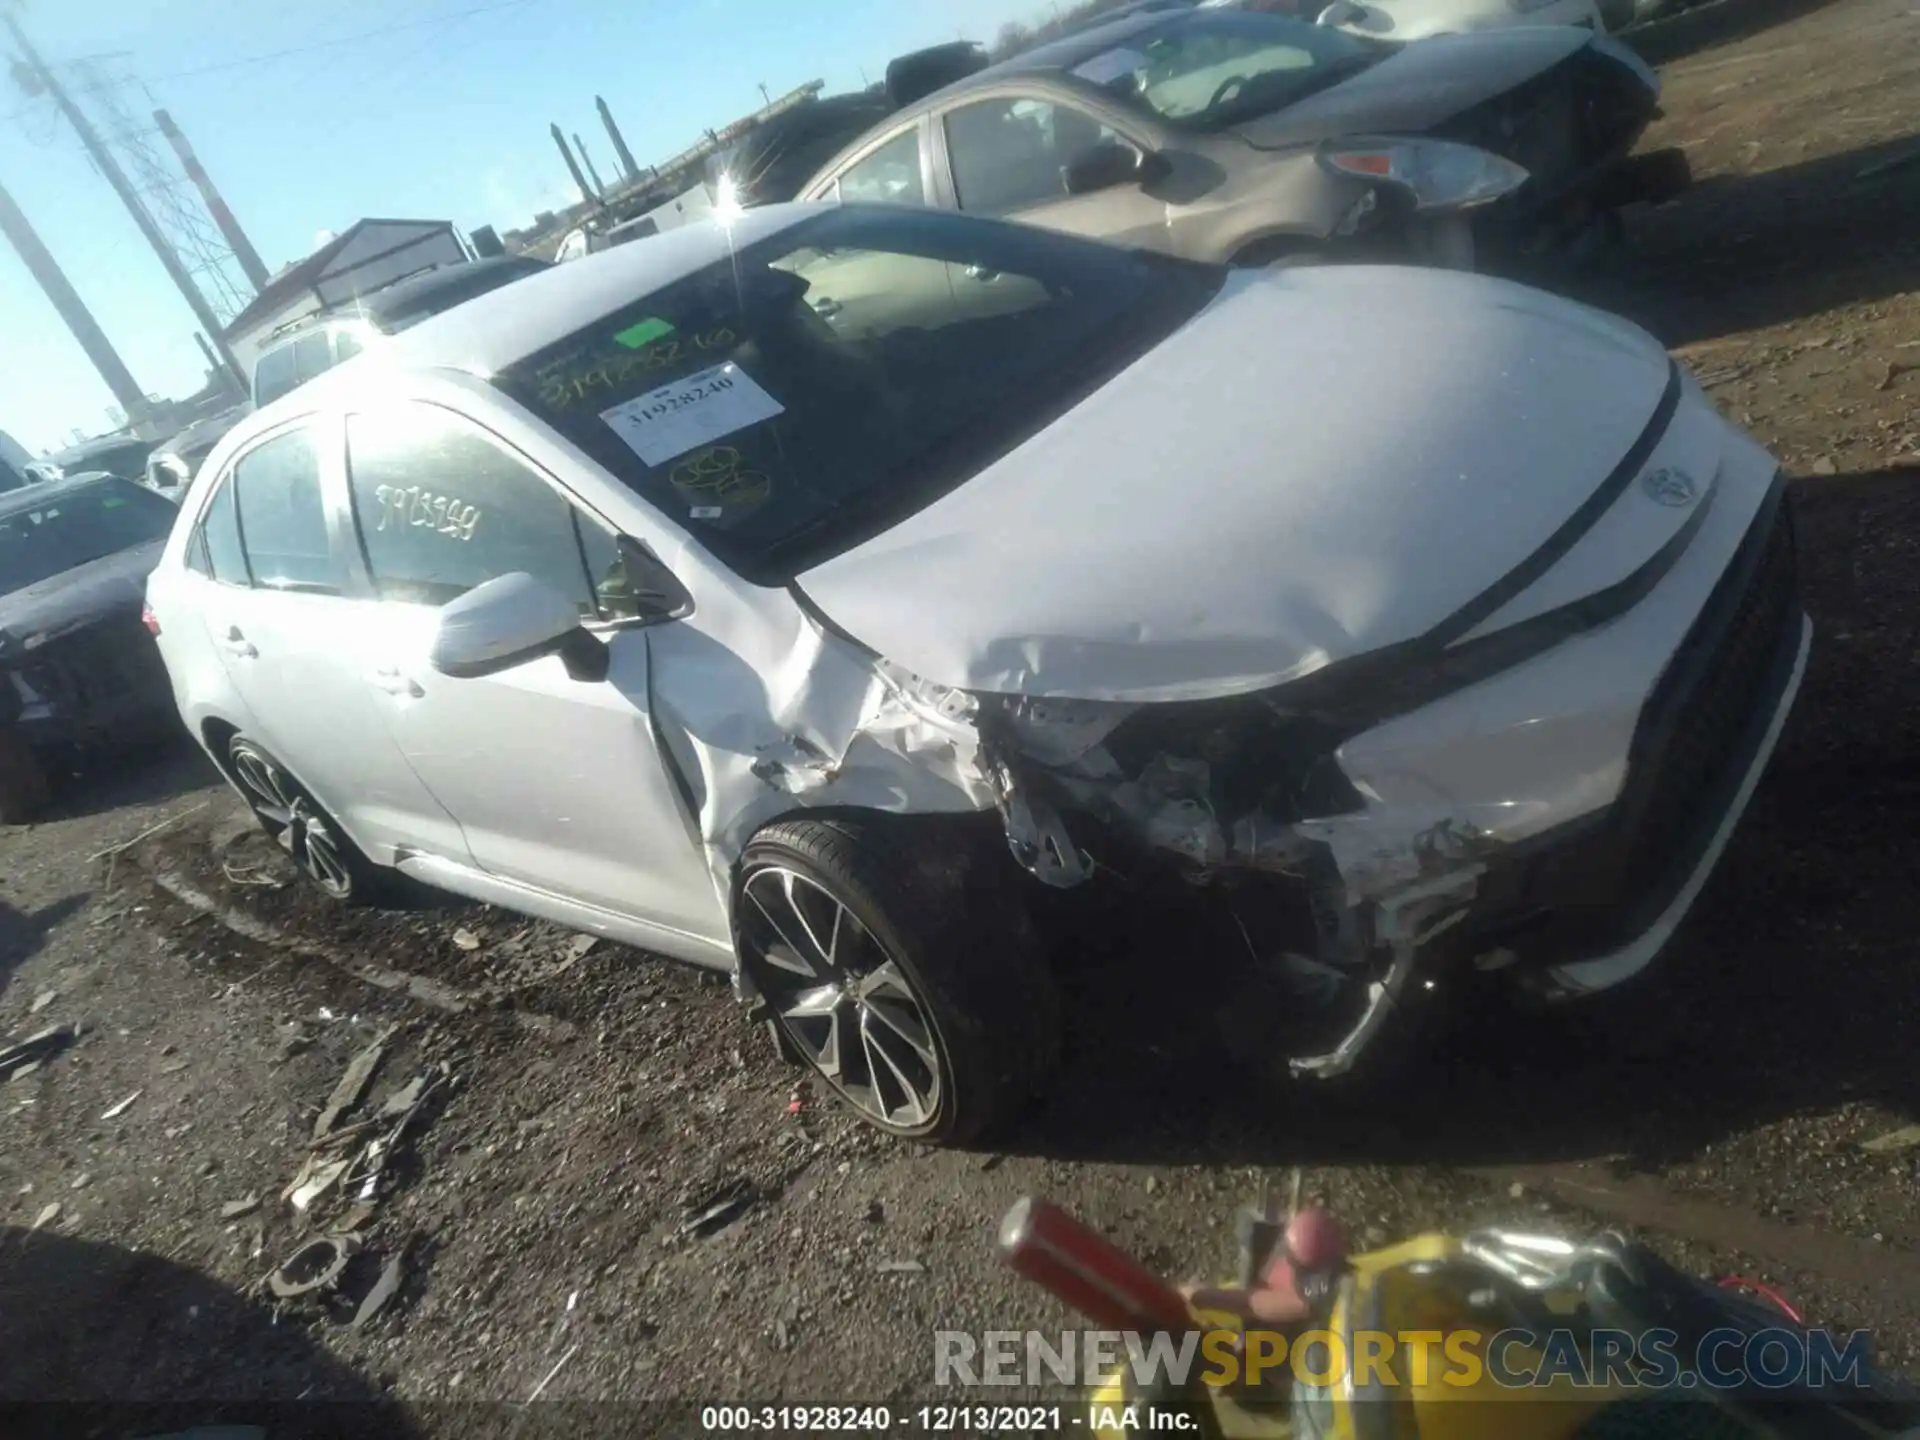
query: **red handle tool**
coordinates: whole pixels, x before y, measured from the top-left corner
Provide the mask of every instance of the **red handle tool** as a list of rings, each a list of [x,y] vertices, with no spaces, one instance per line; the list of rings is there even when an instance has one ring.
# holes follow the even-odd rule
[[[1016,1203],[1003,1220],[997,1245],[1002,1258],[1009,1266],[1103,1328],[1145,1334],[1162,1332],[1183,1333],[1195,1327],[1186,1301],[1174,1287],[1055,1204],[1027,1196]]]

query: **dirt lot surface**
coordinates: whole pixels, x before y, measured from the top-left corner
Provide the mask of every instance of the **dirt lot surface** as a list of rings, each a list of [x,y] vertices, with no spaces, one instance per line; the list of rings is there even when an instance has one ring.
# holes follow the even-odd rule
[[[1920,867],[1920,195],[1920,119],[1920,13],[1909,0],[1843,0],[1708,46],[1700,18],[1665,36],[1668,111],[1650,142],[1686,145],[1701,183],[1685,200],[1633,222],[1630,252],[1591,295],[1652,327],[1794,472],[1807,596],[1820,635],[1800,708],[1744,826],[1664,970],[1616,1004],[1528,1027],[1458,1025],[1424,1067],[1387,1093],[1333,1103],[1217,1085],[1208,1025],[1164,1004],[1165,978],[1071,970],[1068,1068],[1057,1093],[1003,1154],[934,1153],[870,1137],[783,1066],[716,980],[500,913],[446,906],[340,915],[292,888],[196,756],[180,753],[80,785],[62,818],[0,836],[0,1034],[78,1023],[80,1036],[0,1092],[0,1398],[194,1403],[169,1419],[210,1419],[221,1401],[380,1398],[403,1402],[418,1434],[491,1434],[571,1413],[571,1432],[690,1433],[666,1401],[905,1401],[932,1395],[932,1332],[1071,1324],[1054,1302],[995,1267],[995,1222],[1021,1194],[1052,1196],[1170,1275],[1199,1277],[1231,1265],[1231,1210],[1295,1163],[1364,1240],[1487,1220],[1626,1226],[1694,1270],[1765,1277],[1826,1324],[1871,1327],[1890,1367],[1920,1377],[1920,1130],[1920,1004],[1913,917]],[[308,1236],[351,1222],[359,1243],[330,1298],[275,1299],[258,1282]],[[314,1150],[315,1125],[354,1058],[380,1042],[379,1063],[336,1122],[346,1137]],[[283,1196],[310,1154],[331,1181],[304,1215]],[[360,1324],[355,1312],[385,1274],[393,1293]],[[369,1141],[391,1139],[364,1206]],[[586,1412],[527,1405],[540,1399],[623,1403]]]

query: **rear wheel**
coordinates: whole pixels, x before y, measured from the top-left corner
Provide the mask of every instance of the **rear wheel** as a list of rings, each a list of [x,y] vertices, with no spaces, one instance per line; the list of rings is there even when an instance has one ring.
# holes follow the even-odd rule
[[[262,828],[322,892],[346,904],[374,900],[384,887],[382,874],[290,772],[258,744],[238,734],[228,744],[229,770]]]
[[[1059,1042],[1058,1000],[1021,896],[1010,893],[1021,881],[1005,851],[968,823],[837,816],[779,822],[760,833],[744,852],[736,906],[736,944],[741,964],[785,1044],[868,1123],[893,1135],[944,1145],[965,1145],[1013,1118],[1036,1093]]]

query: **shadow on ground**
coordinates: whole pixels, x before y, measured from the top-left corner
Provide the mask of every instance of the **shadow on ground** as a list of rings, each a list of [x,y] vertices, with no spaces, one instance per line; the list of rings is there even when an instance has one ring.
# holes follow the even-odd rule
[[[132,805],[157,803],[220,782],[221,777],[204,752],[184,734],[170,731],[162,737],[72,756],[55,778],[55,796],[43,820],[54,821],[104,813]]]
[[[10,1227],[0,1230],[0,1432],[15,1440],[42,1437],[155,1435],[217,1424],[265,1424],[272,1440],[306,1436],[404,1437],[413,1432],[404,1417],[380,1402],[381,1390],[332,1358],[293,1317],[277,1322],[271,1310],[192,1269],[152,1256],[61,1235]]]
[[[1920,137],[1908,137],[1753,174],[1703,177],[1691,193],[1668,207],[1631,215],[1626,249],[1604,273],[1558,282],[1553,287],[1636,320],[1670,346],[1766,328],[1855,304],[1883,300],[1920,288]]]
[[[1744,40],[1828,6],[1836,0],[1721,0],[1713,4],[1701,5],[1629,30],[1623,37],[1643,58],[1656,65],[1665,65],[1706,50]]]
[[[78,893],[30,912],[22,911],[0,900],[0,994],[4,992],[18,966],[38,952],[52,928],[84,907],[89,897],[86,893]]]
[[[1910,662],[1920,631],[1920,468],[1804,481],[1795,486],[1805,592],[1818,635],[1799,703],[1762,788],[1673,950],[1634,986],[1576,1008],[1528,1019],[1500,1005],[1451,1016],[1405,1070],[1362,1089],[1328,1091],[1251,1079],[1222,1055],[1217,975],[1179,936],[1161,936],[1155,954],[1073,967],[1069,976],[1070,1055],[1054,1097],[1013,1149],[1065,1158],[1171,1163],[1430,1162],[1471,1165],[1623,1155],[1651,1166],[1691,1156],[1725,1136],[1810,1108],[1864,1100],[1920,1115],[1920,987],[1915,987],[1914,903],[1920,872],[1920,675]]]

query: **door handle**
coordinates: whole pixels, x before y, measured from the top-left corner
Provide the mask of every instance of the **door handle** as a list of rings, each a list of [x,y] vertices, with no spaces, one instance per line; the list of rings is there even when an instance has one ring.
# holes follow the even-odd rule
[[[412,698],[423,698],[425,693],[416,681],[396,668],[387,667],[374,670],[368,676],[369,683],[385,693]]]
[[[238,627],[230,627],[222,643],[224,649],[229,653],[241,658],[251,659],[257,657],[258,651],[254,645],[248,642]]]

